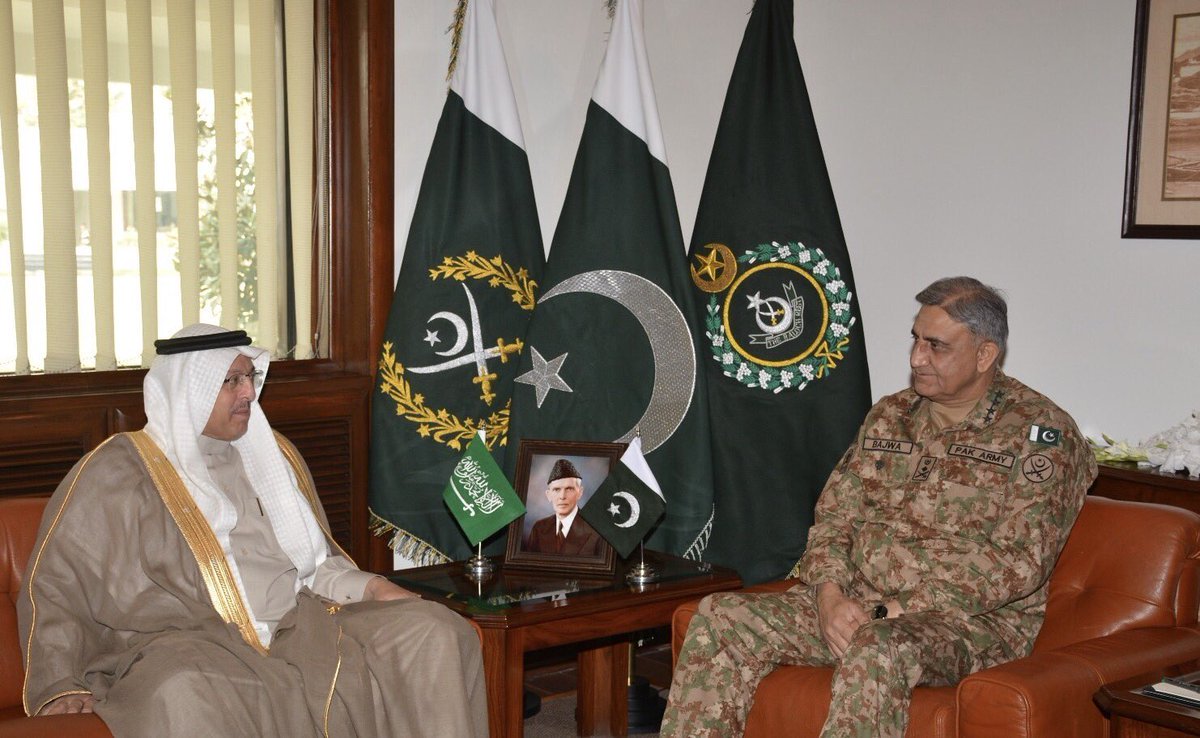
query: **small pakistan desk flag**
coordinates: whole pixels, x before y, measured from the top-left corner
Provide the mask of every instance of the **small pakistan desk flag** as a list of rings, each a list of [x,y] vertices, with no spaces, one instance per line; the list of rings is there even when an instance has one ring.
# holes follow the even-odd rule
[[[635,437],[606,478],[580,512],[584,519],[613,546],[622,558],[626,558],[665,513],[665,502],[659,486],[642,453],[640,437]]]
[[[473,547],[524,513],[525,508],[488,450],[481,434],[476,434],[455,467],[442,497]]]

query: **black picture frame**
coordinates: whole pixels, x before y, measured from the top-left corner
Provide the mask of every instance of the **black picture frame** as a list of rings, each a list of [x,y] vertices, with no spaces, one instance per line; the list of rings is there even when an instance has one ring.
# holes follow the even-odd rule
[[[570,461],[581,475],[583,490],[576,506],[582,509],[624,451],[626,444],[538,439],[521,439],[519,447],[515,478],[515,491],[526,506],[526,513],[509,524],[505,561],[505,568],[529,569],[596,576],[613,574],[616,566],[615,551],[602,537],[594,552],[580,553],[547,551],[537,547],[531,534],[540,520],[554,517],[554,510],[546,494],[547,480],[553,466],[560,458]],[[595,536],[599,537],[577,514],[571,530],[584,525]]]
[[[1194,33],[1200,28],[1200,0],[1138,0],[1136,8],[1125,184],[1121,238],[1200,239],[1200,177],[1193,183],[1187,180],[1188,163],[1200,166],[1200,120],[1193,124],[1183,116],[1178,117],[1172,131],[1172,101],[1185,104],[1194,96],[1184,85],[1176,85],[1184,71],[1191,71],[1193,65],[1184,65],[1183,44],[1177,42],[1181,32]],[[1194,146],[1186,145],[1193,132],[1198,140]],[[1200,102],[1190,109],[1200,114]],[[1197,52],[1187,51],[1188,60]]]

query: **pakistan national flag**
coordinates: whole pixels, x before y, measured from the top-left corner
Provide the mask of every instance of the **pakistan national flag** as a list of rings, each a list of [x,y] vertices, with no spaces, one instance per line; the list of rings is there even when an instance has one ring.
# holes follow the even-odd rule
[[[468,542],[443,505],[442,492],[463,450],[482,422],[494,453],[502,455],[507,437],[511,388],[543,263],[543,251],[527,158],[513,94],[490,0],[472,0],[465,11],[456,65],[424,173],[381,350],[372,409],[370,504],[376,532],[392,534],[392,547],[421,565],[469,556]]]
[[[703,553],[712,504],[705,389],[697,370],[695,313],[679,223],[644,45],[640,0],[619,0],[548,262],[544,289],[531,324],[514,391],[512,441],[517,438],[628,442],[640,430],[647,459],[666,496],[667,515],[647,543],[655,548],[698,558]]]
[[[613,546],[623,559],[628,556],[664,513],[664,502],[661,490],[642,453],[640,438],[634,438],[626,450],[580,512],[584,519]]]
[[[502,528],[525,512],[525,508],[487,448],[483,439],[477,434],[468,445],[466,451],[455,466],[443,493],[442,498],[471,544],[475,545]]]
[[[756,582],[786,575],[803,552],[816,498],[835,464],[850,443],[870,403],[868,367],[851,266],[793,38],[793,0],[758,0],[754,5],[730,81],[699,206],[689,257],[699,317],[706,328],[702,363],[707,369],[717,507],[708,559],[737,568],[745,582]]]

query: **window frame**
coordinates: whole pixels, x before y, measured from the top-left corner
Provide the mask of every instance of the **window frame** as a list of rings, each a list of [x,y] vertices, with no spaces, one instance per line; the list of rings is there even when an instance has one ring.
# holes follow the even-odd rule
[[[345,468],[336,470],[349,491],[350,553],[366,570],[391,571],[390,550],[368,530],[367,481],[371,398],[379,348],[393,292],[393,114],[394,0],[364,3],[354,0],[324,0],[317,3],[317,32],[324,24],[329,84],[325,110],[318,112],[327,116],[330,315],[329,358],[278,361],[271,366],[270,391],[263,404],[286,408],[289,416],[308,413],[314,423],[328,420],[348,430],[349,458]],[[96,410],[104,412],[109,433],[129,422],[128,410],[142,407],[143,368],[0,376],[0,421],[15,421],[9,429],[18,436],[31,417],[42,418],[46,427],[37,429],[52,436],[94,438],[95,426],[84,426],[71,410],[87,406],[94,424]],[[318,283],[317,262],[314,258],[314,290]]]
[[[327,0],[326,18],[328,37],[328,115],[330,286],[331,308],[329,358],[281,360],[272,365],[271,381],[318,381],[337,376],[373,376],[375,347],[379,345],[391,299],[393,263],[392,157],[368,153],[392,150],[393,2],[359,3],[352,0]],[[0,400],[141,391],[145,368],[127,368],[118,370],[0,376]],[[365,278],[366,294],[361,288]]]

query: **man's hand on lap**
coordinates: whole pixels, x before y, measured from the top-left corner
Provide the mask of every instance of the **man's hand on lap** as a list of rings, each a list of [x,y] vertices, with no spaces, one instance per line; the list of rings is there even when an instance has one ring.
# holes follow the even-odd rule
[[[837,584],[826,582],[817,586],[816,601],[818,623],[821,635],[836,658],[842,658],[856,630],[871,619],[869,615],[858,602],[844,595]]]
[[[42,707],[36,715],[40,716],[63,714],[92,713],[95,700],[92,694],[69,694],[52,700]]]
[[[415,597],[415,594],[402,588],[390,581],[382,577],[377,577],[370,580],[365,588],[363,601],[387,601]]]

